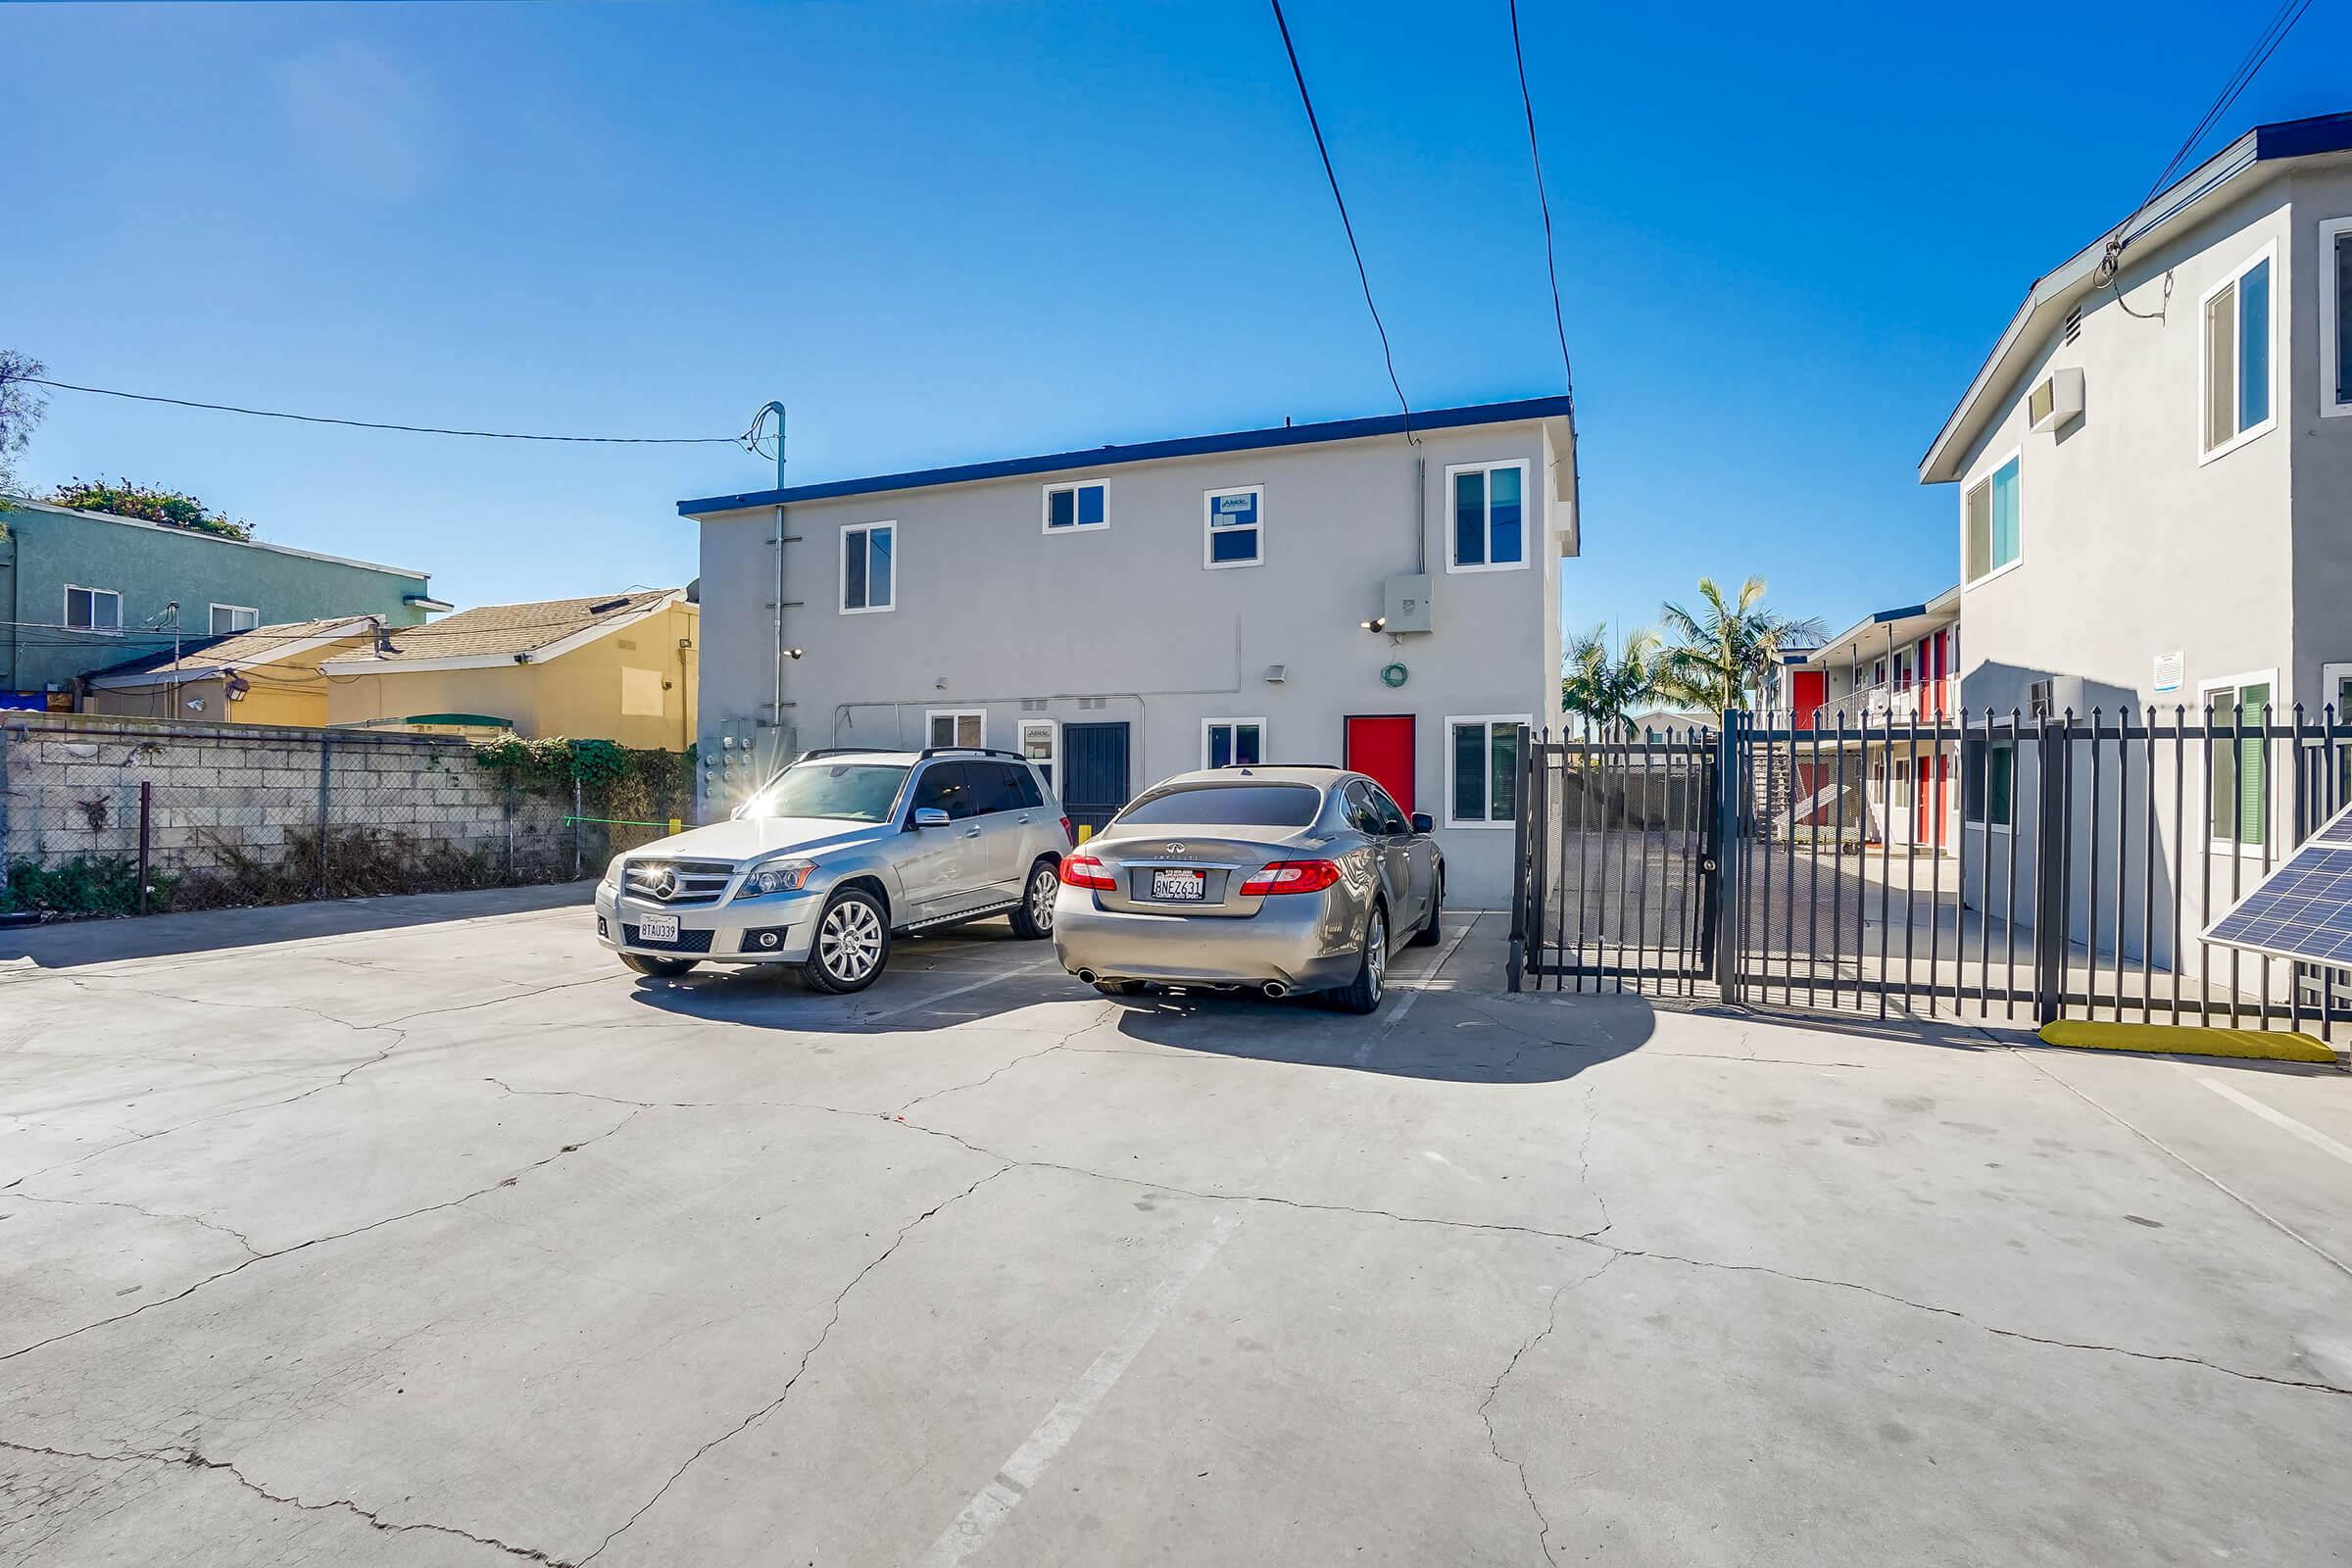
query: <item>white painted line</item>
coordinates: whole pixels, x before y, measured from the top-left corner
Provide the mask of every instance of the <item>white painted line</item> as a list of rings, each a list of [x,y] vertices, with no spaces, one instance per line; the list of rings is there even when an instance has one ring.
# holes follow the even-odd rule
[[[1003,1465],[990,1483],[974,1495],[920,1560],[922,1568],[954,1568],[983,1548],[1087,1419],[1098,1408],[1171,1313],[1183,1292],[1202,1272],[1238,1227],[1239,1219],[1228,1211],[1213,1220],[1206,1234],[1156,1285],[1118,1337],[1094,1361]]]
[[[2236,1103],[2347,1164],[2352,1166],[2352,1148],[2246,1095],[2233,1087],[2207,1076],[2199,1075],[2196,1081],[2217,1094]]]
[[[1058,967],[1058,960],[1044,960],[1039,962],[991,974],[924,998],[877,1012],[859,1015],[852,1021],[858,1024],[870,1023],[932,1007],[955,997],[1010,979]]]
[[[1405,1019],[1414,1004],[1430,983],[1434,982],[1445,966],[1478,922],[1475,916],[1462,925],[1451,942],[1447,944],[1428,971],[1407,988],[1375,1033],[1370,1034],[1350,1056],[1350,1065],[1359,1068],[1365,1067],[1376,1050]]]

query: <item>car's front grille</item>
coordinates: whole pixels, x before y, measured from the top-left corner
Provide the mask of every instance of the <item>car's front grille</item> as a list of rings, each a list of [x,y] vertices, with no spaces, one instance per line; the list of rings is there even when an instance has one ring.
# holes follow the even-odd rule
[[[651,940],[644,938],[638,925],[625,922],[622,927],[624,935],[624,946],[651,948],[697,954],[707,954],[710,951],[712,932],[709,930],[682,929],[674,941]]]
[[[731,860],[672,859],[656,857],[625,861],[623,872],[623,891],[634,897],[673,906],[710,905],[719,901],[736,868]]]

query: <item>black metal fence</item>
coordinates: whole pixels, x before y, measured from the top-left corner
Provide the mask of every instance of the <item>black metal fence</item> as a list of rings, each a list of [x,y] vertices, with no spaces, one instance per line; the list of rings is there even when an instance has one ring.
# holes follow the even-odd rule
[[[2204,942],[2201,932],[2352,798],[2352,726],[2337,714],[2181,708],[2086,714],[1880,712],[1870,719],[1815,727],[1780,713],[1726,713],[1723,727],[1655,738],[1538,739],[1525,748],[1530,784],[1514,918],[1522,979],[1552,987],[1658,990],[1788,1006],[2040,1022],[2061,1016],[2332,1031],[2352,1016],[2352,975]],[[1614,808],[1616,781],[1631,778],[1633,795],[1662,786],[1676,814]]]

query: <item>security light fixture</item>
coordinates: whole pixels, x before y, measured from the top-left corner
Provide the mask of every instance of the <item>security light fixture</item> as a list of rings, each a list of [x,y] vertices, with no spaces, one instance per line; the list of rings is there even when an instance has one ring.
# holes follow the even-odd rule
[[[786,658],[796,662],[802,659],[806,653],[804,648],[795,647],[783,650]]]
[[[1383,615],[1358,622],[1362,629],[1377,633],[1385,629],[1387,622],[1387,617]]]

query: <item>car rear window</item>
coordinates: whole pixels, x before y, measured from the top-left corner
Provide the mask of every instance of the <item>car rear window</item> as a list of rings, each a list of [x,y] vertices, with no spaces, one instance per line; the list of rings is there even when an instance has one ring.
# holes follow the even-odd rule
[[[1294,784],[1260,784],[1241,785],[1201,784],[1175,788],[1150,795],[1128,806],[1115,819],[1120,823],[1173,823],[1271,827],[1302,827],[1313,821],[1320,805],[1320,792],[1312,786]]]

